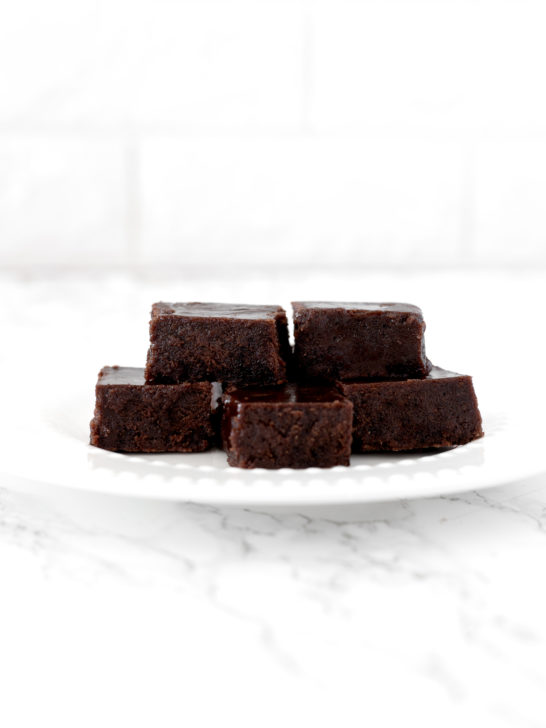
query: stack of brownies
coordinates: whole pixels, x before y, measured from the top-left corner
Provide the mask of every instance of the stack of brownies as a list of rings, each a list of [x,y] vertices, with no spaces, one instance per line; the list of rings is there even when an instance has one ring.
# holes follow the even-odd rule
[[[200,452],[221,443],[230,465],[243,468],[326,467],[349,465],[350,453],[444,448],[464,444],[483,435],[479,410],[471,378],[434,367],[426,357],[424,339],[425,323],[420,308],[409,304],[377,303],[295,302],[293,306],[295,348],[290,347],[286,312],[279,306],[202,303],[154,303],[152,310],[147,368],[106,367],[101,370],[96,388],[96,405],[91,427],[91,445],[126,453]]]

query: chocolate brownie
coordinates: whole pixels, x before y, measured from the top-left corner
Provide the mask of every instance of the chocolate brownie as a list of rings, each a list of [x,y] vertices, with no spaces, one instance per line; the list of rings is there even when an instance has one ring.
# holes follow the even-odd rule
[[[144,377],[144,368],[105,367],[100,371],[96,388],[96,403],[94,417],[91,423],[91,444],[104,449],[125,452],[200,452],[209,448],[214,440],[213,411],[218,395],[218,385],[207,382],[196,382],[171,385],[146,385]]]
[[[415,305],[397,303],[294,302],[295,364],[298,378],[329,381],[360,378],[367,379],[375,378],[398,379],[425,377],[430,370],[430,362],[426,359],[424,338],[425,324],[421,310]]]
[[[337,465],[349,465],[351,446],[352,404],[341,396],[333,387],[307,387],[290,384],[280,388],[254,388],[246,389],[228,388],[223,401],[222,436],[229,464],[241,468],[282,468],[331,467]]]
[[[411,379],[404,381],[342,382],[337,385],[339,389],[353,404],[353,452],[376,451],[393,451],[449,447],[463,444],[483,436],[482,423],[471,377],[450,372],[434,366],[425,379]]]
[[[216,381],[254,385],[274,385],[286,382],[286,361],[290,352],[286,314],[282,307],[271,305],[247,305],[212,303],[160,303],[153,304],[150,326],[150,342],[146,370],[146,382],[151,383],[175,383],[187,381]]]

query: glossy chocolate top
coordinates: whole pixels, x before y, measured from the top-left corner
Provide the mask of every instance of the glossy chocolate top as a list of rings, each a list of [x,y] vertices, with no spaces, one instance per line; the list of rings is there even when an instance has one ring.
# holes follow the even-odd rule
[[[183,383],[180,385],[150,385],[145,382],[144,368],[134,367],[106,366],[99,372],[97,386],[121,385],[140,386],[152,387],[163,386],[168,386],[175,387],[184,386],[188,383]],[[222,384],[215,382],[212,383],[206,382],[211,386],[213,407],[217,408],[217,400],[221,398],[222,392]]]
[[[318,403],[343,401],[343,396],[332,387],[320,386],[307,386],[292,384],[288,384],[280,387],[250,388],[229,388],[226,393],[230,401],[234,403],[263,403],[284,404],[307,403]]]
[[[436,366],[432,366],[431,370],[425,379],[440,379],[457,378],[467,376],[449,371]]]
[[[145,384],[144,369],[145,368],[112,366],[106,366],[99,372],[98,385],[136,385],[140,386]]]
[[[412,304],[405,303],[385,302],[372,303],[360,302],[339,302],[317,301],[295,301],[292,305],[296,314],[306,309],[333,310],[340,309],[349,312],[366,312],[405,313],[410,313],[418,315],[422,317],[422,312],[420,308]]]
[[[275,305],[253,305],[228,303],[178,302],[173,303],[159,302],[152,305],[152,317],[168,315],[197,318],[231,318],[251,320],[265,319],[275,319],[279,314],[284,313],[282,307]]]
[[[455,379],[469,376],[442,369],[442,368],[431,365],[431,368],[429,372],[424,378],[420,377],[412,377],[406,378],[385,380],[384,378],[365,378],[367,379],[356,378],[348,379],[340,383],[341,385],[362,384],[380,384],[384,382],[387,385],[392,384],[403,385],[407,382],[418,381],[425,382],[430,380],[447,379]]]

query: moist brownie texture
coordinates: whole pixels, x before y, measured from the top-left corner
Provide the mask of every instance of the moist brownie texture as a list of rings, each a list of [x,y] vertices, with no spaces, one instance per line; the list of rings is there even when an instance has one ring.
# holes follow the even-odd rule
[[[298,302],[294,302],[295,364],[298,379],[304,379],[329,381],[362,378],[400,379],[425,377],[430,370],[430,362],[426,359],[424,338],[425,324],[421,310],[412,304],[389,303]]]
[[[450,372],[434,366],[425,379],[412,379],[404,381],[361,382],[340,382],[337,387],[353,404],[353,452],[376,451],[397,451],[449,447],[466,443],[483,436],[481,417],[471,377]]]
[[[208,449],[214,440],[213,417],[212,408],[219,395],[218,386],[208,382],[195,382],[172,385],[145,385],[144,368],[104,367],[99,374],[96,390],[96,403],[94,417],[91,423],[91,444],[104,449],[125,452],[199,452]]]
[[[220,381],[226,383],[243,383],[247,385],[274,385],[286,382],[286,361],[290,354],[286,313],[280,306],[223,304],[219,303],[160,303],[153,304],[150,325],[150,344],[145,375],[147,383],[175,383],[189,381]]]
[[[290,384],[280,388],[246,389],[229,388],[223,398],[222,437],[229,465],[243,468],[282,468],[331,467],[337,465],[349,465],[351,446],[352,404],[331,387],[307,387]]]

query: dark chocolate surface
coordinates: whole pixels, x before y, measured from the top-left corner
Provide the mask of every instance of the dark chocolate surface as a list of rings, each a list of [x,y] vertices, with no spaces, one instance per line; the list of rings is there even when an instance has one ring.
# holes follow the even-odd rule
[[[304,380],[333,381],[359,378],[366,379],[404,379],[410,377],[425,377],[430,370],[430,363],[426,357],[424,337],[425,324],[421,310],[412,304],[392,303],[360,303],[294,302],[295,368],[297,379]]]
[[[340,382],[338,386],[341,393],[353,403],[353,452],[380,451],[398,451],[450,447],[467,443],[483,435],[481,417],[471,377],[450,372],[434,366],[426,378],[401,381],[360,381]]]
[[[96,390],[96,403],[94,417],[91,423],[90,443],[100,448],[123,452],[199,452],[210,448],[215,436],[213,407],[219,394],[217,386],[209,382],[186,383],[174,385],[145,385],[143,369],[123,367],[104,367],[99,374]]]
[[[352,404],[333,388],[286,386],[277,389],[253,390],[229,388],[223,397],[222,438],[230,465],[243,468],[280,468],[331,467],[337,465],[348,465],[351,446]]]
[[[242,383],[250,385],[277,385],[286,381],[286,361],[290,355],[286,312],[279,306],[248,306],[228,304],[179,303],[159,303],[153,304],[150,326],[150,342],[146,370],[146,382],[151,383],[174,383],[188,381],[219,381],[227,383]]]

